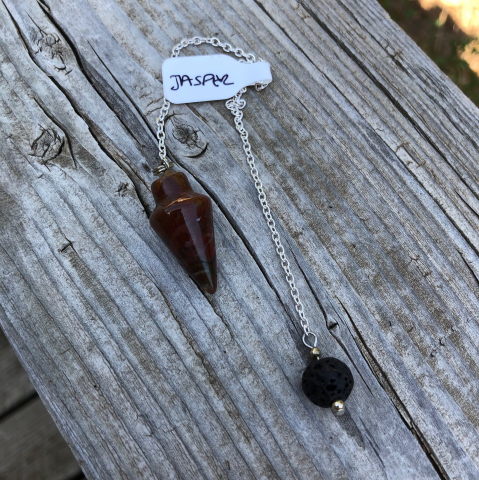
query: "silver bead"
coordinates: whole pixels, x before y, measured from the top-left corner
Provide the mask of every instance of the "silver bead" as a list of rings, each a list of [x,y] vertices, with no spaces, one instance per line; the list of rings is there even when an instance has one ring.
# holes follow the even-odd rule
[[[321,355],[320,349],[317,347],[312,347],[310,351],[310,355],[314,358],[319,358]]]
[[[337,416],[341,416],[345,414],[346,409],[344,401],[340,400],[333,402],[332,406],[331,404],[331,409],[334,415]]]

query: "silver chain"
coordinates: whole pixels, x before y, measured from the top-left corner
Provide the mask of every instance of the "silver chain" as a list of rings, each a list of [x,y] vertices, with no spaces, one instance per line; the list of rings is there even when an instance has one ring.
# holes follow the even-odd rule
[[[235,126],[241,138],[247,162],[258,194],[258,198],[275,246],[276,252],[280,260],[300,322],[303,332],[302,340],[305,346],[312,348],[317,346],[317,335],[311,331],[309,322],[304,312],[304,307],[300,297],[293,273],[273,217],[267,199],[256,165],[248,135],[243,123],[243,110],[247,102],[241,97],[248,89],[243,88],[225,103],[226,107],[233,113]],[[228,53],[233,53],[248,63],[256,62],[255,54],[245,53],[242,49],[233,47],[229,44],[221,41],[215,37],[192,37],[181,41],[173,47],[171,57],[177,57],[182,49],[190,45],[209,44],[222,49]],[[167,159],[165,143],[165,119],[169,109],[170,102],[164,98],[160,113],[157,119],[157,131],[160,165],[154,170],[155,174],[160,175],[171,167],[171,162]],[[266,87],[266,84],[257,84],[255,89],[260,90]]]
[[[188,39],[183,39],[172,48],[171,54],[171,58],[178,57],[181,50],[191,45],[198,46],[202,44],[209,44],[215,47],[221,48],[225,53],[232,53],[247,63],[252,63],[256,61],[255,55],[251,53],[246,53],[240,48],[235,48],[228,43],[222,42],[217,37],[202,37],[196,36]],[[165,120],[169,110],[170,102],[164,97],[159,115],[156,121],[157,127],[157,136],[160,163],[154,170],[155,175],[160,175],[171,167],[171,162],[167,157],[165,143]],[[267,85],[259,84],[256,87],[259,91]]]

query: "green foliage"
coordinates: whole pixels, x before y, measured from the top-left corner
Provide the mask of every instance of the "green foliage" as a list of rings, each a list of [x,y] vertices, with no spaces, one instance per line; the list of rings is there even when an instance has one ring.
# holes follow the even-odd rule
[[[438,21],[440,9],[434,9],[427,11],[421,8],[417,0],[378,0],[393,18],[406,32],[455,83],[470,97],[475,104],[479,106],[479,78],[459,56],[466,46],[472,39],[459,30],[449,17],[444,24]],[[479,54],[478,48],[474,48],[473,52]]]

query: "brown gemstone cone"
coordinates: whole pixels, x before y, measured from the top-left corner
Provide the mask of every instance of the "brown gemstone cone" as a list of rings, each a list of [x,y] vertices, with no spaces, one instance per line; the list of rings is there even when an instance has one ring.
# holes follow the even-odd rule
[[[152,227],[187,272],[204,291],[213,294],[216,290],[217,279],[216,268],[216,257],[211,200],[205,195],[194,192],[186,176],[182,172],[168,171],[161,177],[153,182],[151,188],[157,206],[150,217],[150,223]]]

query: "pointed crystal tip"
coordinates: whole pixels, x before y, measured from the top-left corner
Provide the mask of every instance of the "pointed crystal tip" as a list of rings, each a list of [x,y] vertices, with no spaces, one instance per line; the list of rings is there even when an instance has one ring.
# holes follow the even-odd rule
[[[207,293],[212,294],[216,292],[217,286],[217,276],[216,261],[216,257],[209,261],[204,261],[198,266],[195,272],[189,272],[191,276],[200,289]]]

